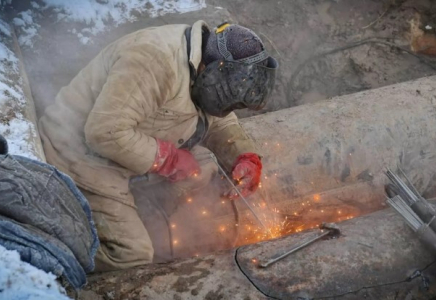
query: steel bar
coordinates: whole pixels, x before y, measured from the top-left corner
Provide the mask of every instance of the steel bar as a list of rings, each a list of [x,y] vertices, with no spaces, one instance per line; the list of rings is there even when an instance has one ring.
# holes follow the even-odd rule
[[[410,227],[416,232],[423,223],[421,219],[418,217],[404,200],[399,196],[395,196],[394,198],[388,199],[388,203],[399,213],[404,217]]]
[[[330,234],[330,230],[326,230],[326,231],[319,235],[307,241],[302,244],[297,246],[294,248],[275,258],[269,259],[268,261],[262,262],[258,265],[260,266],[258,267],[265,268],[288,256],[293,253],[294,253],[303,248],[324,237]]]
[[[399,192],[404,200],[408,202],[409,205],[411,205],[417,201],[420,196],[419,195],[414,187],[412,188],[415,190],[412,190],[401,180],[399,176],[394,173],[389,169],[388,169],[386,173],[388,177],[392,182],[399,190]],[[401,169],[400,169],[403,175],[405,176],[407,181],[411,184],[410,181]]]

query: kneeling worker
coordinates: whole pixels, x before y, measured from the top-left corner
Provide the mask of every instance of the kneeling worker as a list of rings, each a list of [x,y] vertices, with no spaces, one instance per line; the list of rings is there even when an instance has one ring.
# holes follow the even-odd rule
[[[183,189],[194,189],[207,185],[218,169],[211,159],[203,159],[212,151],[224,167],[240,182],[239,188],[247,196],[255,191],[259,183],[262,165],[253,143],[240,126],[233,110],[247,108],[256,110],[263,107],[274,85],[277,62],[267,54],[261,41],[255,33],[248,29],[237,25],[224,24],[212,31],[204,21],[197,21],[192,27],[185,25],[169,25],[141,30],[122,37],[105,48],[65,87],[61,89],[54,104],[48,107],[39,124],[47,161],[72,177],[89,201],[101,243],[96,258],[96,272],[127,268],[152,262],[153,248],[148,234],[138,215],[132,194],[129,190],[129,178],[153,172]]]

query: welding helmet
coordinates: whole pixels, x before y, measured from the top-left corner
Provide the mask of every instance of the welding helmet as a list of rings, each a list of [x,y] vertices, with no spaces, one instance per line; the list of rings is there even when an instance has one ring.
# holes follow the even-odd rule
[[[217,46],[221,58],[207,64],[205,69],[198,75],[193,85],[191,94],[194,101],[203,111],[213,116],[220,117],[224,117],[234,110],[246,108],[253,110],[258,110],[262,108],[266,105],[267,99],[271,93],[274,86],[276,73],[278,66],[277,61],[268,55],[262,44],[262,51],[251,56],[236,60],[227,48],[227,38],[229,27],[229,23],[224,23],[215,30]]]

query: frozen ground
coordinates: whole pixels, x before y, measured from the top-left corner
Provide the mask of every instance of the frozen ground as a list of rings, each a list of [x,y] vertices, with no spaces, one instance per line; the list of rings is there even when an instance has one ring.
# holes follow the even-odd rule
[[[0,299],[9,300],[65,300],[69,299],[64,293],[64,289],[60,287],[56,281],[56,276],[52,274],[48,274],[40,270],[25,262],[21,262],[18,252],[14,251],[9,251],[0,245]]]
[[[42,13],[49,11],[53,14],[58,22],[68,22],[72,24],[72,28],[68,31],[77,36],[81,43],[85,44],[92,43],[93,37],[97,34],[107,30],[106,26],[116,27],[124,23],[137,21],[138,15],[146,13],[151,17],[156,17],[171,13],[184,13],[201,9],[206,6],[205,0],[96,0],[79,1],[63,0],[41,0],[30,2],[30,9],[20,12],[13,20],[14,25],[19,29],[20,33],[19,43],[23,46],[32,47],[34,39],[36,38],[40,27],[38,20]],[[77,28],[75,27],[79,22],[80,24]]]
[[[25,118],[26,100],[22,89],[23,79],[21,78],[18,59],[13,51],[12,33],[8,24],[0,19],[0,132],[8,141],[10,153],[17,154],[36,159],[34,144],[29,142],[36,134],[35,126]]]

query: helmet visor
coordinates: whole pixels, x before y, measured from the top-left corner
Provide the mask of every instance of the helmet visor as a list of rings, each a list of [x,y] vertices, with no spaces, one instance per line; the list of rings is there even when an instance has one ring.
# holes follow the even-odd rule
[[[220,60],[210,63],[202,73],[197,78],[193,88],[193,96],[201,97],[198,102],[203,103],[207,101],[207,106],[211,108],[214,104],[216,110],[227,113],[235,109],[246,108],[254,110],[258,110],[264,107],[274,87],[276,74],[278,63],[274,58],[268,56],[266,63],[250,64],[233,61],[224,61]]]

